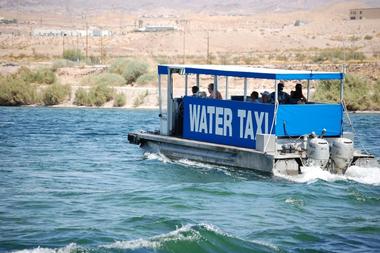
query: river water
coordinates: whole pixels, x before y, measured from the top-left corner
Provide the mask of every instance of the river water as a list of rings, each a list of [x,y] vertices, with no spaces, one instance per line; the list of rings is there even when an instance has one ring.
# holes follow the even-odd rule
[[[380,252],[380,169],[350,168],[347,176],[336,176],[310,167],[303,176],[291,177],[272,176],[223,168],[186,161],[171,162],[155,154],[144,154],[138,146],[129,144],[127,138],[128,131],[140,129],[156,129],[159,123],[156,110],[30,108],[18,108],[0,107],[0,252],[160,252]],[[380,114],[352,114],[351,118],[362,144],[379,159]]]

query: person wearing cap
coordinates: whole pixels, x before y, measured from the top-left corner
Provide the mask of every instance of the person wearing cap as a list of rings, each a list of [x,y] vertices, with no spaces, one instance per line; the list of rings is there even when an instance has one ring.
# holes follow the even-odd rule
[[[270,93],[267,91],[265,91],[261,93],[261,103],[269,103],[270,101]]]
[[[289,99],[289,94],[283,91],[284,87],[284,84],[281,82],[280,81],[277,85],[278,89],[278,98],[279,104],[284,104],[288,103]],[[275,102],[275,92],[273,92],[272,91],[271,96],[270,100],[272,104],[273,103]]]

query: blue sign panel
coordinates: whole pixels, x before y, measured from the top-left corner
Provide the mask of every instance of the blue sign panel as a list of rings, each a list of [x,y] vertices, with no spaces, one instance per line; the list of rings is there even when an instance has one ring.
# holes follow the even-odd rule
[[[183,134],[184,138],[220,144],[250,148],[256,148],[256,133],[269,133],[271,128],[274,112],[274,105],[270,104],[259,104],[255,103],[226,100],[221,100],[192,97],[184,97],[184,119]]]
[[[314,132],[319,136],[324,128],[327,130],[325,136],[335,137],[333,136],[341,136],[342,131],[343,110],[341,104],[302,104],[300,105],[279,105],[276,123],[276,135],[281,137],[294,136],[300,136]]]

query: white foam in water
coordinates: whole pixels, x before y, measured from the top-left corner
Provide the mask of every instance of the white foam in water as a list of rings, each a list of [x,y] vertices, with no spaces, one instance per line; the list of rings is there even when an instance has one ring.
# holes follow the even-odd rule
[[[204,163],[193,161],[186,159],[175,160],[171,160],[164,155],[160,153],[151,153],[147,152],[145,153],[144,154],[145,158],[149,160],[158,160],[165,163],[170,163],[199,168],[211,170],[215,170],[220,171],[227,175],[227,176],[231,176],[231,174],[227,169],[226,167],[218,166],[211,164]]]
[[[101,247],[110,249],[114,248],[119,249],[130,249],[132,250],[140,248],[149,248],[156,249],[160,247],[164,243],[168,241],[179,241],[177,240],[186,241],[193,241],[200,240],[201,236],[198,231],[194,230],[192,225],[188,224],[168,233],[152,237],[148,239],[141,239],[126,241],[117,241],[111,244],[107,245],[102,245]],[[193,232],[189,235],[183,233],[189,232]]]
[[[365,168],[365,167],[364,167],[353,166],[349,167],[345,174],[345,175],[348,179],[356,181],[365,184],[380,185],[380,168],[378,167]]]
[[[71,243],[63,248],[54,249],[38,247],[33,249],[26,249],[18,251],[13,251],[13,253],[69,253],[74,250],[79,248],[77,246],[75,243]]]
[[[216,170],[221,172],[228,176],[232,176],[232,175],[228,169],[227,167],[219,166],[212,164],[210,164],[199,162],[194,161],[186,159],[181,159],[176,162],[181,165],[187,166],[204,169],[209,170]]]
[[[287,179],[287,180],[299,183],[312,183],[318,180],[322,180],[330,182],[338,181],[343,180],[350,180],[365,184],[380,185],[380,168],[376,167],[368,168],[355,166],[349,167],[344,175],[333,174],[328,171],[324,170],[317,166],[312,166],[308,167],[301,167],[302,174],[296,175],[283,175],[277,171],[273,171],[275,176]]]
[[[151,160],[158,160],[162,162],[167,163],[171,162],[169,158],[168,158],[164,155],[160,153],[155,153],[145,152],[144,155],[146,159]]]

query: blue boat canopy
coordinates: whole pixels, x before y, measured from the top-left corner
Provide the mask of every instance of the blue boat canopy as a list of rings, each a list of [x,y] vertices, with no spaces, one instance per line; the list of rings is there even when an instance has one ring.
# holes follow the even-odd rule
[[[344,77],[344,73],[338,72],[323,72],[317,71],[295,70],[274,69],[260,68],[255,68],[242,66],[230,65],[158,65],[158,75],[167,75],[169,69],[177,70],[182,74],[201,74],[219,76],[226,76],[246,78],[271,79],[274,80],[338,80],[336,79],[342,80]]]

